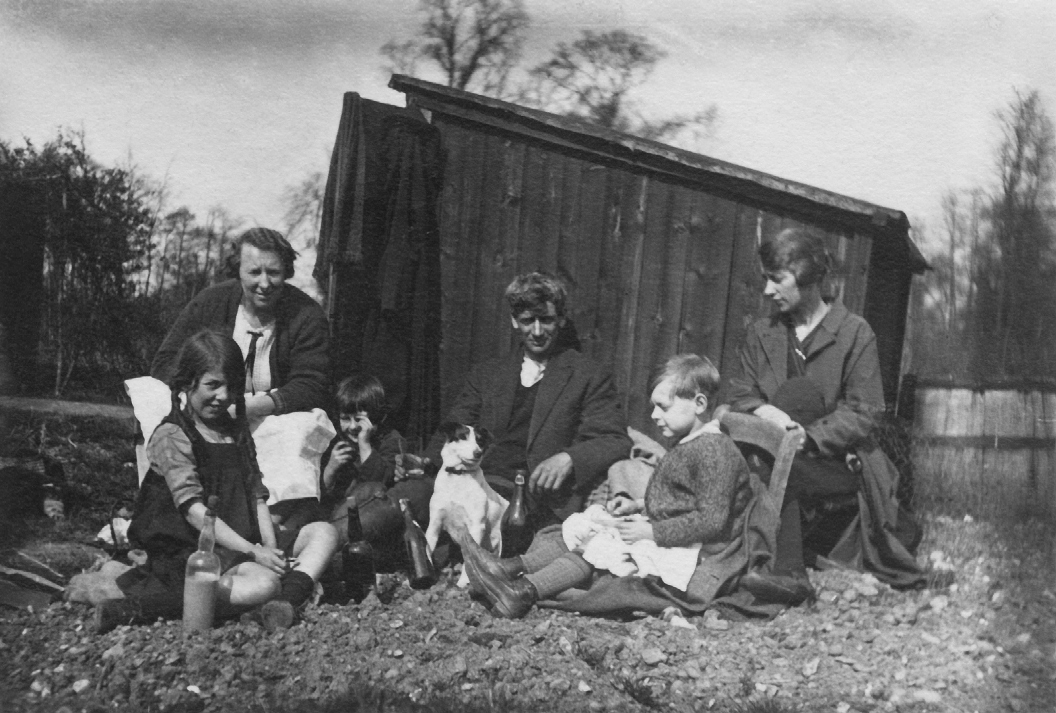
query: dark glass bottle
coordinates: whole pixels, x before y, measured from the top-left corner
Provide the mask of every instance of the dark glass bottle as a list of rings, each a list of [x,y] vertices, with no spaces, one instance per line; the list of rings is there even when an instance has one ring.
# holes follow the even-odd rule
[[[400,498],[399,502],[405,524],[404,538],[407,549],[409,579],[411,587],[415,589],[423,589],[431,587],[436,581],[436,576],[428,550],[424,533],[411,514],[408,500]]]
[[[375,561],[373,547],[364,537],[359,512],[358,502],[354,500],[348,506],[347,517],[348,543],[343,551],[342,568],[346,596],[358,602],[362,601],[376,585]]]
[[[527,504],[525,491],[527,470],[517,469],[514,480],[514,490],[510,501],[501,521],[502,535],[502,556],[506,557],[524,554],[531,540],[531,533],[528,526]]]

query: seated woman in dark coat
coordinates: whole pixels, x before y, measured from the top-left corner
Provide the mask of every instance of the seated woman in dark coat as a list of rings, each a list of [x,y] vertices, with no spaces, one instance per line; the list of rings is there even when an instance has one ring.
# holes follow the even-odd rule
[[[805,576],[800,504],[804,498],[859,494],[860,526],[837,557],[844,558],[844,564],[867,567],[888,582],[900,585],[916,584],[922,576],[913,556],[891,533],[899,514],[895,493],[898,472],[874,442],[873,432],[885,408],[875,336],[868,323],[836,301],[826,282],[832,262],[822,239],[796,228],[783,231],[758,249],[765,280],[764,294],[773,301],[776,313],[751,325],[740,353],[740,371],[729,381],[729,407],[736,411],[752,413],[786,428],[804,428],[806,437],[802,450],[793,463],[784,500],[776,556],[771,576],[750,573],[741,584],[758,596],[796,602],[812,595]],[[848,455],[861,459],[861,474],[849,466]]]
[[[183,309],[164,340],[151,365],[151,376],[167,383],[175,371],[177,352],[190,336],[205,327],[230,334],[243,352],[247,371],[245,388],[247,417],[253,420],[269,415],[323,408],[329,404],[329,332],[323,310],[310,296],[286,282],[293,276],[296,253],[288,241],[277,231],[259,227],[246,230],[235,242],[232,258],[233,278],[202,291]]]

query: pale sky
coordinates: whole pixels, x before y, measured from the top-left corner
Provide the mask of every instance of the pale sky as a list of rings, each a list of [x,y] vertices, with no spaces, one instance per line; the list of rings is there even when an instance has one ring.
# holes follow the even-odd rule
[[[1040,90],[1050,115],[1056,116],[1056,3],[1051,0],[861,0],[853,2],[834,0],[525,0],[533,22],[527,50],[529,62],[540,60],[557,39],[572,39],[583,29],[624,28],[645,34],[669,53],[640,95],[642,113],[653,117],[718,104],[720,119],[715,139],[691,148],[714,157],[894,208],[937,227],[941,193],[990,181],[997,132],[992,113],[1010,101],[1014,87]],[[90,153],[104,163],[132,161],[155,178],[167,178],[174,206],[185,203],[203,219],[210,206],[221,205],[250,224],[279,225],[283,189],[315,170],[326,171],[345,90],[402,106],[403,95],[389,90],[378,49],[386,39],[409,34],[415,25],[415,0],[0,0],[0,139],[20,144],[23,136],[44,143],[62,126],[84,129]]]

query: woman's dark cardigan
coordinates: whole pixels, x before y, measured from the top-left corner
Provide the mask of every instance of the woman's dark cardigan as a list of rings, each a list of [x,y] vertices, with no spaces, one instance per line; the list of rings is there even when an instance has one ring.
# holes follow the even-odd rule
[[[273,387],[278,387],[271,395],[276,405],[275,414],[309,410],[316,407],[328,409],[330,402],[329,332],[325,316],[320,306],[305,293],[286,283],[276,308],[275,340],[269,356]],[[215,329],[228,335],[232,333],[238,308],[243,294],[240,282],[235,278],[201,291],[182,311],[155,356],[151,368],[151,376],[168,383],[176,367],[176,356],[183,343],[196,332],[205,328]]]

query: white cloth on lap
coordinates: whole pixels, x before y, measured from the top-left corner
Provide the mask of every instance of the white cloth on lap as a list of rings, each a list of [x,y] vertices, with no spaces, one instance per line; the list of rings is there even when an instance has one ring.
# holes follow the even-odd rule
[[[320,459],[337,432],[324,411],[315,408],[309,412],[294,412],[276,416],[271,415],[256,423],[251,423],[251,430],[264,483],[270,494],[268,505],[291,499],[320,497]]]
[[[267,416],[261,421],[251,422],[250,427],[264,484],[270,492],[268,504],[290,499],[320,497],[320,459],[337,432],[323,409]],[[171,392],[168,386],[159,380],[148,376],[127,380],[125,383],[145,444],[172,408]],[[144,444],[137,444],[136,453],[140,485],[149,469]]]
[[[617,576],[636,575],[640,577],[657,576],[665,583],[681,591],[685,591],[695,571],[699,556],[700,544],[689,547],[661,547],[651,540],[640,540],[631,544],[625,543],[613,525],[618,519],[608,514],[602,505],[592,505],[583,512],[574,514],[565,520],[562,526],[563,539],[569,550],[580,553],[587,562],[599,569],[605,569]],[[632,519],[648,519],[639,514]]]

